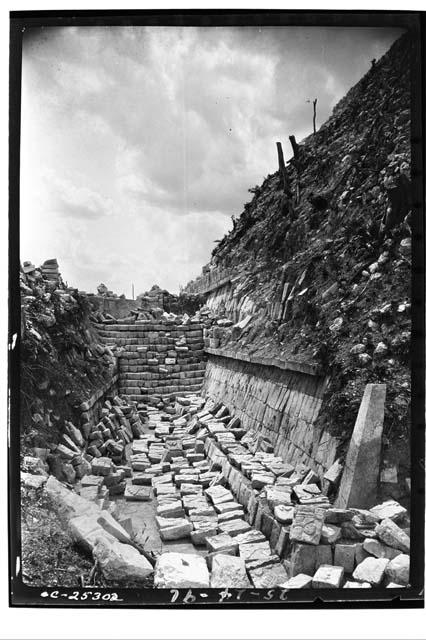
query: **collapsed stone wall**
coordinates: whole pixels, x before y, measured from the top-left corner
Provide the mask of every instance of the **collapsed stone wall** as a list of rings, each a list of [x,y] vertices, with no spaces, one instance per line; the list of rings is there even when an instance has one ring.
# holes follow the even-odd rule
[[[131,312],[136,310],[138,306],[138,301],[124,298],[92,295],[94,296],[90,296],[90,300],[97,312],[109,314],[119,319],[129,316]]]
[[[320,428],[316,423],[327,382],[325,376],[313,375],[299,371],[284,370],[277,367],[253,363],[224,356],[209,355],[206,370],[203,392],[207,395],[226,404],[247,429],[253,429],[269,440],[274,448],[274,453],[292,464],[303,463],[316,471],[321,478],[335,460],[339,441],[330,435],[325,428]]]
[[[164,320],[154,322],[136,321],[133,325],[123,321],[99,323],[95,323],[99,335],[105,343],[113,348],[118,360],[119,382],[119,393],[128,396],[131,401],[152,401],[156,398],[184,393],[194,393],[200,391],[203,381],[205,366],[203,328],[200,323],[181,324]]]

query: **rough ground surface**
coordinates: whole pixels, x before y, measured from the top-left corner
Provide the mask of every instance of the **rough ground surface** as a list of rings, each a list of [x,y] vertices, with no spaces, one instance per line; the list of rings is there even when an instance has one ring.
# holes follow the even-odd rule
[[[220,347],[232,347],[255,354],[319,364],[331,377],[321,417],[330,431],[341,437],[343,451],[347,445],[365,385],[370,382],[386,382],[387,392],[384,437],[385,455],[395,456],[395,444],[408,467],[408,441],[410,386],[409,361],[410,337],[410,164],[410,40],[403,36],[390,50],[338,104],[329,119],[316,134],[300,143],[298,165],[293,157],[287,168],[291,197],[286,196],[280,184],[278,172],[267,177],[262,185],[249,189],[254,195],[234,224],[234,229],[215,247],[210,264],[204,271],[229,270],[233,283],[228,297],[239,300],[241,309],[250,307],[251,321],[236,337],[231,328],[220,331]],[[281,304],[283,289],[287,282],[289,305]],[[221,315],[227,315],[226,292]],[[197,280],[187,289],[197,291]]]

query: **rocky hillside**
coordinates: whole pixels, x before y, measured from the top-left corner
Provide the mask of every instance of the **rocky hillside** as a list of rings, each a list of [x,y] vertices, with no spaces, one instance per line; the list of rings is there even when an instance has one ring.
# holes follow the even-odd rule
[[[229,282],[209,294],[208,304],[221,317],[227,314],[233,322],[245,320],[239,325],[214,331],[215,346],[316,364],[331,377],[323,419],[341,437],[343,446],[352,429],[365,384],[369,382],[387,382],[385,439],[404,441],[408,427],[409,396],[410,290],[410,40],[404,35],[388,52],[335,107],[330,118],[317,132],[294,146],[295,155],[282,172],[269,175],[261,185],[249,190],[254,196],[234,223],[234,228],[216,247],[202,277],[187,286],[187,292],[202,291],[205,281]]]

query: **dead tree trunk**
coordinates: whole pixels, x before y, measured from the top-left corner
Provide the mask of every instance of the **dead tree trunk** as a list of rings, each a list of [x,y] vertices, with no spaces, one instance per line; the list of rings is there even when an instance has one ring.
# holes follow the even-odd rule
[[[300,159],[299,150],[299,146],[297,143],[294,135],[289,135],[289,139],[292,146],[294,159],[294,164],[296,171],[296,205],[299,201],[300,197],[300,166],[299,157]]]
[[[315,135],[316,133],[316,111],[317,99],[316,97],[313,101],[313,131]]]
[[[288,176],[285,165],[282,147],[281,142],[276,142],[278,157],[279,169],[280,183],[283,190],[287,195],[291,195],[291,192],[289,183]]]

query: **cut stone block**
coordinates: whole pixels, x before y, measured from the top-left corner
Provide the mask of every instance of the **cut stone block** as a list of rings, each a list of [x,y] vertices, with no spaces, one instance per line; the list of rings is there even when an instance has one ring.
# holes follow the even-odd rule
[[[320,543],[322,529],[324,521],[324,510],[319,508],[307,506],[303,505],[295,508],[294,516],[290,531],[290,541],[299,542],[316,545]]]
[[[272,511],[278,505],[286,505],[291,506],[292,504],[290,493],[290,490],[288,490],[284,487],[266,486],[264,490],[266,499],[269,507]]]
[[[189,536],[193,530],[193,526],[190,522],[185,519],[170,519],[174,523],[170,526],[166,526],[160,529],[160,537],[164,540],[176,540],[185,538]],[[169,519],[165,519],[166,521]]]
[[[291,524],[293,520],[294,514],[294,507],[281,504],[274,507],[274,516],[279,523],[283,524]]]
[[[349,573],[352,574],[355,564],[355,558],[356,544],[341,544],[337,543],[335,547],[334,554],[334,563],[335,565],[343,567],[345,573]]]
[[[253,473],[251,480],[251,484],[253,489],[261,489],[267,485],[271,485],[275,483],[275,477],[273,474]]]
[[[333,562],[333,553],[331,545],[325,544],[321,544],[315,547],[316,553],[315,567],[315,571],[322,565],[329,565],[338,564],[337,562]]]
[[[290,573],[292,577],[300,573],[303,573],[309,575],[314,575],[316,568],[317,547],[306,544],[294,544],[290,556]]]
[[[173,588],[181,589],[186,588],[209,588],[209,573],[205,559],[198,555],[192,554],[184,554],[169,552],[161,555],[158,559],[155,567],[154,584],[155,588],[164,588],[168,589]]]
[[[255,588],[266,589],[274,588],[288,580],[288,575],[283,565],[279,563],[268,565],[249,570],[249,574]]]
[[[101,487],[104,481],[104,477],[103,476],[95,475],[86,475],[81,478],[81,486],[84,487],[95,486],[99,488]]]
[[[217,552],[228,553],[232,552],[237,553],[238,549],[238,545],[233,538],[229,535],[225,533],[221,533],[211,537],[206,538],[206,543],[207,549],[211,552]]]
[[[176,501],[171,503],[162,505],[158,505],[157,510],[157,515],[164,518],[183,518],[185,514],[184,510],[180,501]]]
[[[307,575],[302,573],[300,573],[279,586],[285,589],[297,589],[310,588],[312,583],[312,576]]]
[[[410,538],[403,530],[390,519],[384,519],[375,527],[375,532],[379,539],[389,546],[400,550],[405,553],[409,553],[410,549]]]
[[[382,558],[378,558],[368,557],[357,566],[353,573],[353,578],[360,582],[367,582],[373,585],[377,586],[382,582],[386,568],[389,563],[389,560]]]
[[[244,513],[242,509],[240,510],[228,511],[224,513],[218,515],[218,522],[220,523],[230,521],[230,520],[241,519],[244,517]]]
[[[238,520],[234,520],[220,524],[218,528],[221,533],[227,533],[232,536],[235,536],[239,534],[244,533],[252,528],[248,523],[241,519],[236,519]]]
[[[112,580],[127,586],[129,582],[143,584],[147,577],[153,573],[154,569],[145,557],[138,552],[135,548],[127,544],[123,544],[117,541],[110,542],[103,539],[98,541],[93,550],[93,557],[97,561],[104,576],[107,580]]]
[[[375,503],[380,465],[381,448],[386,390],[386,384],[367,384],[364,393],[348,449],[338,495],[335,504],[337,508],[358,507],[369,507]]]
[[[249,567],[251,563],[259,561],[265,561],[265,564],[267,564],[271,556],[271,550],[268,542],[264,542],[252,543],[248,543],[239,545],[239,554],[241,558],[245,561],[248,567]]]
[[[239,545],[258,542],[265,542],[266,540],[265,536],[259,531],[254,529],[251,529],[244,533],[239,534],[234,537],[233,540],[235,542]]]
[[[345,509],[339,509],[334,507],[326,510],[325,512],[325,516],[324,520],[325,524],[330,524],[339,525],[344,522],[350,521],[354,518],[354,514],[351,510]]]
[[[152,492],[151,488],[141,485],[137,485],[127,484],[124,492],[124,496],[125,500],[130,501],[148,501],[152,499]]]
[[[371,584],[367,582],[359,582],[347,580],[343,586],[343,588],[371,588]]]
[[[242,558],[224,554],[216,554],[212,560],[212,570],[210,584],[211,588],[250,588],[251,584],[247,574],[244,560]]]
[[[211,525],[201,527],[194,530],[190,533],[192,544],[196,546],[201,546],[206,544],[206,538],[214,536],[217,534],[217,528]]]
[[[315,574],[312,579],[312,588],[339,588],[342,584],[344,573],[343,567],[328,565],[321,565],[317,570]]]
[[[215,505],[215,510],[220,514],[224,513],[238,509],[242,510],[242,505],[237,502],[231,501]]]
[[[126,544],[130,542],[130,536],[126,530],[118,523],[108,511],[102,509],[100,516],[98,517],[98,521],[102,528],[117,539],[119,541]]]

